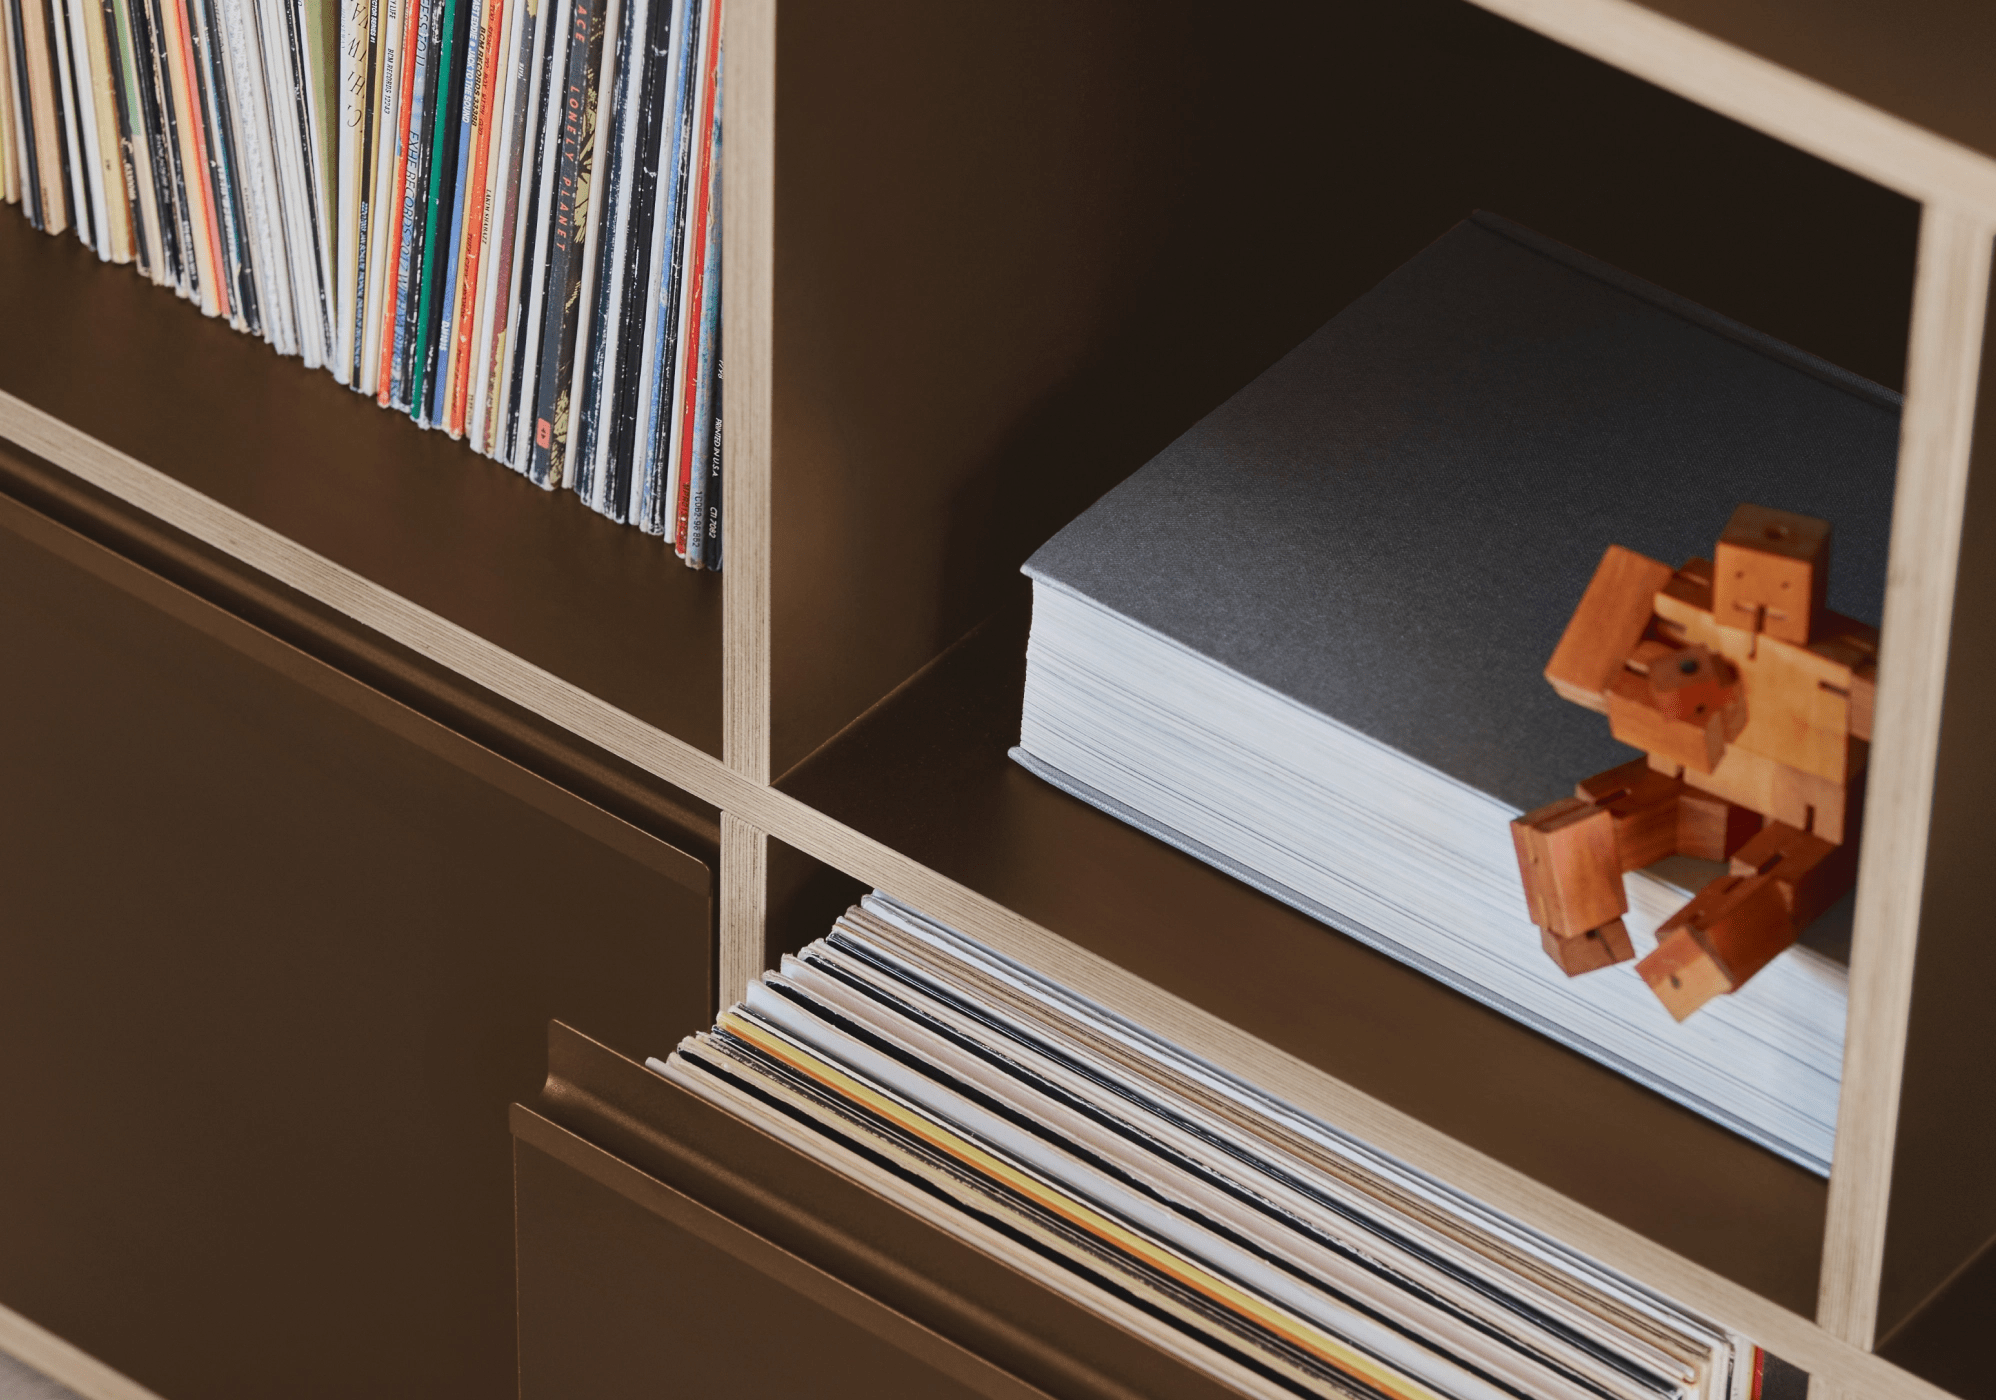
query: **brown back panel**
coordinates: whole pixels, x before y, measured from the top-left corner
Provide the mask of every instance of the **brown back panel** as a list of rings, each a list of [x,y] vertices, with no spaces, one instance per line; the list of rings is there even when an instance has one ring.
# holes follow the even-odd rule
[[[1814,1307],[1826,1195],[1825,1182],[1528,1029],[1052,788],[1006,758],[1019,733],[1027,615],[1022,604],[986,626],[785,780],[782,789],[1137,975],[1701,1263],[1805,1315]]]
[[[0,1301],[172,1399],[503,1396],[516,1385],[507,1104],[540,1082],[546,1019],[570,1014],[633,1048],[666,1043],[710,1016],[714,927],[710,875],[703,863],[1,497],[0,504],[0,1050]]]
[[[1989,897],[1991,863],[1996,863],[1996,311],[1994,307],[1986,332],[1949,654],[1878,1315],[1878,1334],[1884,1338],[1996,1234],[1996,951]]]
[[[1996,9],[1978,0],[1905,0],[1890,6],[1852,0],[1643,0],[1644,7],[1671,17],[1991,156],[1996,154],[1996,104],[1990,100],[1985,56],[1996,51]]]
[[[1020,562],[1053,532],[1358,295],[1473,210],[1486,207],[1896,388],[1903,370],[1917,213],[1911,203],[1455,0],[1370,5],[1254,0],[1219,19],[1190,0],[1035,0],[976,6],[868,0],[853,5],[784,7],[778,30],[771,620],[774,774],[788,769],[989,612]]]
[[[502,466],[345,388],[143,280],[129,267],[102,263],[73,239],[44,237],[12,211],[0,217],[0,327],[0,388],[341,564],[712,754],[721,751],[720,580],[685,569],[661,541],[598,517],[570,493],[544,493]]]

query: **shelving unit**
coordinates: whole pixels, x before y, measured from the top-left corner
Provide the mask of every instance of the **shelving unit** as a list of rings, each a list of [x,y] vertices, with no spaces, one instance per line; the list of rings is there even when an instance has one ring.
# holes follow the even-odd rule
[[[1996,110],[1981,69],[1996,45],[1996,10],[1942,2],[1831,10],[1790,0],[1425,0],[1368,6],[1262,0],[1217,25],[1208,6],[1041,0],[979,8],[881,0],[831,7],[729,0],[726,170],[727,570],[718,578],[366,403],[80,250],[0,219],[0,323],[26,329],[0,348],[0,437],[625,767],[720,811],[718,1000],[821,927],[855,883],[878,885],[1393,1153],[1745,1332],[1814,1375],[1823,1394],[1924,1397],[1972,1384],[1947,1358],[1948,1326],[1987,1275],[1996,1222],[1995,959],[1979,915],[1996,742],[1984,705],[1996,643],[1996,470],[1976,435],[1996,201]],[[1825,1184],[1032,780],[1003,757],[1017,730],[1025,615],[1017,567],[1033,547],[1342,306],[1474,208],[1488,208],[1907,394],[1836,1167]]]

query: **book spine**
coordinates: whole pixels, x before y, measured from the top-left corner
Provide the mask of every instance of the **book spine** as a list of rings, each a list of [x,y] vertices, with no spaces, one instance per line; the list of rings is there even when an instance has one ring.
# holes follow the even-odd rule
[[[335,247],[337,331],[334,348],[337,377],[344,383],[357,380],[358,327],[365,314],[361,270],[364,255],[361,248],[363,139],[368,53],[368,0],[338,0],[336,183],[336,230]]]
[[[468,19],[453,158],[454,177],[444,250],[446,257],[439,308],[435,375],[427,417],[454,437],[448,414],[452,353],[456,342],[455,329],[465,250],[466,192],[470,179],[476,128],[480,123],[481,78],[490,3],[486,0],[467,0]]]
[[[133,260],[132,201],[136,180],[127,185],[123,131],[119,118],[117,70],[113,64],[107,16],[108,0],[77,0],[82,15],[96,149],[97,185],[102,189],[105,227],[100,249],[109,260],[125,264]]]
[[[703,17],[700,46],[697,148],[682,265],[684,284],[678,355],[680,361],[675,377],[668,507],[676,554],[685,555],[688,513],[689,469],[694,460],[694,412],[698,389],[698,335],[702,322],[703,260],[711,187],[715,85],[718,66],[718,34],[721,0],[711,0]]]
[[[521,145],[532,55],[535,8],[521,0],[508,0],[501,111],[496,117],[494,138],[499,143],[491,174],[490,207],[479,320],[475,333],[478,354],[470,417],[474,445],[481,452],[494,457],[502,456],[495,431],[498,385],[502,376],[520,185]]]
[[[16,68],[13,53],[13,29],[10,7],[4,0],[0,0],[0,196],[8,203],[22,203],[21,170],[18,139],[20,119],[16,101]]]
[[[313,144],[315,108],[312,98],[310,56],[299,7],[288,0],[266,0],[262,13],[271,20],[265,39],[266,52],[275,54],[287,85],[279,94],[287,165],[287,185],[293,205],[288,223],[293,233],[293,277],[299,311],[301,348],[307,365],[316,368],[332,365],[334,340],[332,266],[326,238],[328,231]]]
[[[609,389],[609,424],[605,454],[605,513],[619,521],[634,523],[633,469],[647,316],[656,294],[650,275],[658,208],[659,134],[668,115],[662,109],[666,100],[673,7],[669,0],[651,0],[647,7],[642,76],[631,140],[634,151],[629,229],[624,244],[622,319],[614,334],[616,360]]]
[[[526,207],[522,221],[522,261],[516,273],[520,280],[508,350],[505,461],[524,476],[530,472],[534,447],[533,417],[538,395],[541,330],[546,288],[546,266],[553,221],[546,212],[552,207],[555,168],[558,164],[560,120],[558,101],[565,64],[571,0],[554,0],[539,22],[544,42],[536,62],[535,103],[528,126],[532,157],[529,182],[522,192]]]
[[[381,331],[389,266],[390,227],[394,224],[394,166],[398,148],[396,127],[399,117],[403,0],[379,0],[371,7],[374,58],[369,125],[370,171],[368,252],[365,271],[364,313],[361,323],[361,391],[378,397],[382,364]]]
[[[151,167],[151,146],[138,66],[133,53],[134,41],[129,0],[103,0],[110,62],[114,70],[121,175],[131,213],[133,254],[142,274],[157,282],[163,279],[163,257],[157,187]]]
[[[224,274],[228,280],[228,320],[237,328],[259,333],[260,321],[255,299],[240,191],[233,119],[225,77],[218,59],[214,13],[209,0],[189,0],[190,30],[194,48],[196,90],[203,109],[209,179],[213,189]]]
[[[411,358],[414,348],[413,323],[421,261],[421,236],[427,165],[428,114],[430,110],[432,43],[441,14],[441,0],[421,0],[413,7],[414,41],[409,110],[403,153],[404,172],[402,188],[400,248],[396,292],[391,406],[407,411],[413,401]]]
[[[567,432],[567,393],[580,288],[575,266],[579,238],[587,231],[578,227],[578,217],[586,217],[587,197],[582,161],[588,149],[594,114],[593,74],[599,66],[603,26],[598,0],[569,0],[567,72],[558,110],[560,126],[552,204],[547,275],[530,479],[549,490],[560,486]]]
[[[459,30],[461,17],[468,18],[469,0],[443,0],[434,59],[429,136],[429,167],[422,220],[420,273],[415,320],[410,414],[423,426],[430,427],[441,297],[447,256],[448,212],[453,201],[463,60]]]
[[[134,23],[135,55],[141,63],[141,80],[151,116],[149,136],[158,178],[163,239],[171,285],[182,298],[198,300],[198,273],[193,231],[193,218],[182,165],[182,142],[171,82],[172,53],[171,40],[163,19],[164,0],[132,0],[131,15]]]
[[[204,315],[228,316],[228,293],[223,280],[223,260],[208,172],[205,133],[187,13],[180,0],[161,0],[159,11],[163,24],[172,105],[179,142],[178,164],[188,212],[195,263],[194,289]]]
[[[599,122],[590,243],[584,254],[589,270],[582,306],[582,337],[570,396],[576,421],[571,452],[573,488],[592,509],[605,512],[608,498],[607,453],[611,388],[619,348],[614,333],[620,325],[624,295],[622,250],[629,236],[632,148],[645,54],[646,0],[617,0],[608,28],[615,37],[600,86],[610,97],[609,120]]]
[[[703,566],[712,571],[722,567],[722,544],[723,522],[722,499],[724,457],[723,442],[723,393],[724,371],[720,331],[717,325],[713,362],[706,501],[704,513]]]
[[[700,0],[674,0],[675,14],[672,26],[668,115],[661,133],[660,174],[662,207],[656,218],[653,233],[653,295],[648,309],[634,455],[635,523],[648,534],[663,535],[667,524],[668,447],[679,316],[680,260],[693,113],[693,94],[701,11]]]
[[[382,321],[377,403],[386,409],[398,402],[399,352],[402,321],[399,310],[406,284],[406,241],[409,174],[416,93],[416,59],[422,18],[427,8],[423,0],[405,0],[399,54],[400,71],[391,161],[391,198],[386,211]]]
[[[698,567],[697,532],[703,512],[710,405],[712,360],[719,327],[719,277],[720,75],[717,2],[716,6],[713,68],[709,83],[709,135],[701,157],[704,177],[699,220],[700,237],[697,259],[690,271],[694,300],[688,313],[691,336],[685,370],[687,388],[681,437],[683,441],[676,548],[691,567]]]
[[[62,138],[60,150],[70,228],[85,245],[94,247],[95,231],[89,192],[90,170],[83,153],[77,83],[70,37],[69,0],[51,0],[49,11],[49,43]]]
[[[480,63],[476,81],[477,93],[472,113],[471,170],[466,182],[468,214],[460,259],[462,266],[453,346],[450,361],[450,397],[446,412],[446,428],[454,436],[464,436],[469,425],[472,387],[477,381],[477,321],[486,299],[489,280],[488,253],[492,238],[495,201],[492,188],[493,146],[507,65],[504,61],[511,7],[506,0],[487,0],[479,49]]]
[[[47,232],[45,193],[40,168],[40,139],[33,115],[35,104],[29,69],[30,60],[24,12],[31,0],[3,0],[12,80],[12,100],[15,119],[15,148],[17,153],[22,204],[32,226]]]
[[[234,106],[240,184],[247,224],[256,304],[261,316],[265,338],[282,354],[297,353],[292,302],[279,210],[262,68],[252,47],[250,29],[253,12],[244,4],[222,3],[216,7],[221,30],[218,36]]]

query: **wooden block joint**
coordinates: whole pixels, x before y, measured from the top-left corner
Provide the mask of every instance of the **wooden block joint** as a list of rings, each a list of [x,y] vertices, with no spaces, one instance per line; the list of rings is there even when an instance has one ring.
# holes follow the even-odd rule
[[[1677,852],[1679,820],[1677,804],[1684,785],[1673,775],[1658,774],[1645,759],[1639,759],[1581,781],[1576,787],[1576,796],[1607,810],[1613,824],[1618,864],[1623,871],[1640,869]]]

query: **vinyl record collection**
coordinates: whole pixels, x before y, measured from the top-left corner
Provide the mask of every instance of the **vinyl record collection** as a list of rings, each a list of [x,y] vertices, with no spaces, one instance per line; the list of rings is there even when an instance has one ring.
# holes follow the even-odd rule
[[[820,939],[751,986],[748,998],[652,1069],[963,1239],[985,1249],[1246,1395],[1475,1400],[1734,1400],[1800,1394],[1807,1380],[1748,1341],[1335,1130],[975,942],[876,892]]]
[[[336,0],[249,0],[0,0],[0,189],[44,232],[72,231],[104,260],[135,263],[143,274],[239,328],[551,488],[567,487],[602,515],[669,538],[691,568],[719,568],[721,539],[720,168],[720,0]]]

